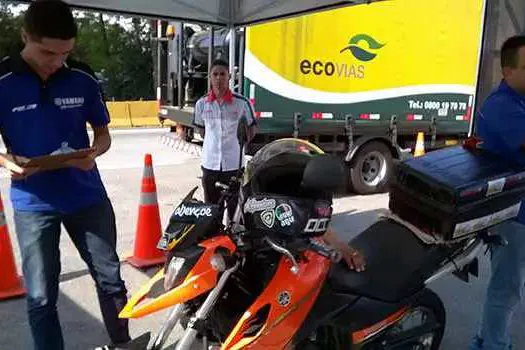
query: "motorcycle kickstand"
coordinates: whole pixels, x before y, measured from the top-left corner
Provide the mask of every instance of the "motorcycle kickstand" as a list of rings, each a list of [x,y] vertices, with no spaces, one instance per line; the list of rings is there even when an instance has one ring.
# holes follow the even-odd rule
[[[148,348],[148,350],[160,350],[166,341],[169,335],[172,331],[181,317],[183,313],[184,309],[184,304],[178,304],[173,307],[164,324],[159,332],[156,337],[151,348]]]

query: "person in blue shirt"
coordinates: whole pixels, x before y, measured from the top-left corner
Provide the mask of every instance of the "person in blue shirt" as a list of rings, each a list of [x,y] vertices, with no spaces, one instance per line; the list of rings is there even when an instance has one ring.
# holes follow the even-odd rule
[[[112,344],[106,348],[125,348],[130,341],[127,321],[117,317],[127,301],[127,291],[120,272],[120,263],[116,251],[116,229],[114,212],[96,165],[96,158],[110,149],[111,139],[108,129],[109,117],[100,87],[92,70],[86,65],[67,58],[74,47],[77,29],[72,13],[66,4],[60,1],[33,1],[24,16],[22,35],[24,47],[21,52],[0,61],[0,132],[9,155],[20,161],[34,157],[88,148],[95,149],[88,156],[67,162],[63,168],[56,170],[23,167],[23,162],[11,163],[5,154],[0,156],[0,164],[8,170],[11,176],[11,194],[17,238],[22,258],[22,266],[27,295],[28,318],[35,350],[64,350],[64,342],[56,306],[59,289],[60,261],[59,243],[62,224],[87,265],[95,283],[104,322]],[[94,132],[94,140],[90,146],[86,123],[90,124]]]
[[[513,314],[522,299],[525,285],[525,207],[523,203],[517,219],[500,224],[493,229],[493,233],[501,235],[509,243],[505,246],[491,246],[491,276],[487,289],[480,330],[475,334],[470,350],[506,350],[512,348],[509,332]],[[476,121],[476,135],[482,140],[484,148],[496,153],[503,157],[525,165],[525,36],[515,36],[506,40],[501,49],[501,63],[503,78],[500,84],[488,97],[481,108]]]

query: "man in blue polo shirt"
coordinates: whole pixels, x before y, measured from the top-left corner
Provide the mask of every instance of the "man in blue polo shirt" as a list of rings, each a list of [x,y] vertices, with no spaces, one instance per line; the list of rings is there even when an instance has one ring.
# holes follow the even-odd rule
[[[89,66],[67,59],[74,46],[77,30],[71,11],[63,1],[33,1],[24,17],[22,36],[25,46],[21,53],[3,59],[0,64],[0,131],[9,154],[17,159],[21,159],[92,147],[94,151],[88,157],[68,162],[64,169],[46,171],[36,168],[27,168],[7,162],[5,155],[0,156],[0,164],[9,170],[12,179],[11,194],[17,235],[23,262],[23,272],[27,293],[28,316],[35,349],[64,350],[63,338],[56,307],[59,288],[60,261],[59,244],[61,228],[63,224],[94,279],[104,322],[112,342],[108,348],[125,348],[130,340],[127,321],[117,316],[127,301],[125,285],[120,275],[120,265],[116,250],[116,229],[114,212],[94,160],[109,149],[111,141],[108,129],[109,116],[97,81]],[[90,124],[94,132],[94,144],[90,144],[85,123]]]
[[[491,246],[491,276],[487,290],[480,330],[470,347],[471,350],[503,350],[511,349],[511,342],[509,333],[512,316],[523,295],[525,280],[525,205],[523,205],[517,219],[502,224],[494,228],[493,232],[502,236],[509,242],[506,246]],[[481,109],[476,122],[477,134],[483,141],[483,147],[497,153],[503,157],[525,164],[525,36],[516,36],[508,39],[503,45],[501,52],[501,63],[503,74],[503,79],[499,85],[486,100]]]

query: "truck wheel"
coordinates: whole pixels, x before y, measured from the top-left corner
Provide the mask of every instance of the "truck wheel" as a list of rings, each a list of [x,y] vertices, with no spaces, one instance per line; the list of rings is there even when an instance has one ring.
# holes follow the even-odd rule
[[[363,146],[354,157],[353,161],[350,164],[350,187],[358,194],[369,194],[383,192],[386,188],[388,184],[392,167],[392,154],[389,148],[382,142],[373,141]]]
[[[194,129],[186,126],[184,136],[186,142],[192,142],[194,138]]]
[[[192,141],[194,137],[194,129],[186,126],[181,125],[177,125],[175,130],[178,138],[187,142],[192,142]]]

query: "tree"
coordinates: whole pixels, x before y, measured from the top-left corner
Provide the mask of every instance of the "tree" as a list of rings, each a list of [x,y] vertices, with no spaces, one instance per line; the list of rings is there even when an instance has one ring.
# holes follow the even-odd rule
[[[12,55],[17,52],[19,52],[22,47],[22,43],[20,35],[21,18],[14,16],[9,7],[5,3],[1,3],[0,12],[0,31],[3,35],[0,35],[0,58],[7,56]]]
[[[78,26],[78,38],[72,57],[88,63],[101,79],[106,95],[109,99],[124,100],[154,99],[154,92],[152,75],[153,67],[151,45],[150,41],[151,27],[146,19],[137,18],[104,16],[100,13],[81,11],[74,11]],[[20,52],[23,46],[20,36],[20,29],[22,22],[22,15],[15,16],[5,2],[0,2],[0,58]],[[130,25],[125,27],[121,23],[131,21]]]
[[[80,59],[90,63],[94,70],[102,76],[105,82],[104,86],[108,97],[120,100],[152,99],[154,95],[152,73],[153,67],[150,42],[150,27],[147,21],[139,18],[132,18],[130,29],[125,29],[121,24],[105,22],[100,14],[86,13],[84,17],[78,20],[79,26],[79,33],[77,47],[74,54]]]

